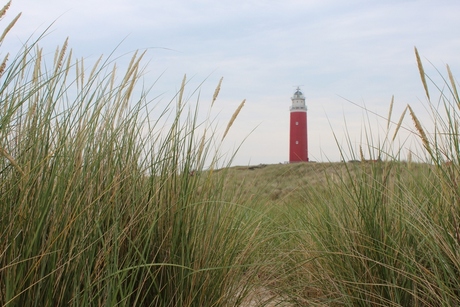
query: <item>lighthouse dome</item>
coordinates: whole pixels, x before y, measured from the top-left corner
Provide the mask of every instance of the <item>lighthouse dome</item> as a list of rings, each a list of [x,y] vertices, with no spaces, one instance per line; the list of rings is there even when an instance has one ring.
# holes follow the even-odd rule
[[[305,97],[301,91],[299,87],[297,87],[296,91],[291,99],[292,99],[292,105],[290,108],[291,112],[306,112],[307,108],[305,104]]]
[[[301,91],[300,92],[300,88],[297,88],[296,92],[295,92],[293,97],[291,98],[294,99],[305,99],[305,97]]]

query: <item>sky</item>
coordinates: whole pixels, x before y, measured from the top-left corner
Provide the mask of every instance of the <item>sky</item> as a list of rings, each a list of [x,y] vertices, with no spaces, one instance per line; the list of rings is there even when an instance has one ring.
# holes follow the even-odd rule
[[[2,22],[5,27],[20,11],[23,15],[9,34],[1,49],[11,52],[32,37],[36,37],[50,27],[39,45],[51,53],[68,38],[73,54],[90,62],[102,55],[114,54],[121,57],[116,61],[127,63],[135,50],[146,50],[144,82],[153,85],[150,93],[155,99],[152,103],[165,103],[174,98],[185,73],[189,82],[185,91],[191,101],[199,100],[200,110],[206,114],[217,83],[223,77],[222,87],[214,107],[215,122],[223,129],[242,100],[247,101],[220,148],[225,155],[238,149],[232,165],[245,165],[285,163],[289,156],[289,110],[292,96],[298,85],[306,97],[308,109],[308,139],[310,160],[322,162],[351,159],[350,150],[356,151],[362,145],[366,156],[372,158],[366,149],[370,139],[378,148],[386,136],[389,105],[394,95],[392,121],[397,122],[407,104],[411,105],[423,124],[429,125],[430,119],[414,52],[417,47],[428,75],[437,83],[442,85],[438,70],[443,73],[448,63],[454,75],[460,74],[460,18],[460,0],[303,0],[218,0],[78,0],[14,0]],[[418,146],[411,119],[406,117],[394,150],[401,148],[404,155]],[[338,148],[344,148],[343,158]]]

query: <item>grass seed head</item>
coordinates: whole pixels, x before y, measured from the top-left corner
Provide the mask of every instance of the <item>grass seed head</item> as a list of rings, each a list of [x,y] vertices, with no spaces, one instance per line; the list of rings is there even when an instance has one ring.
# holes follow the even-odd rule
[[[8,52],[4,59],[0,65],[0,77],[2,76],[6,68],[6,63],[8,60],[9,54]]]
[[[449,78],[451,85],[452,90],[455,97],[454,98],[456,99],[457,105],[459,108],[460,110],[460,98],[458,94],[458,92],[456,86],[455,80],[452,73],[450,68],[449,65],[446,65],[447,70]]]
[[[425,90],[426,95],[430,100],[430,97],[426,80],[425,75],[424,69],[419,55],[418,51],[416,47],[414,47],[415,51],[416,58],[419,71],[422,82]]]
[[[400,128],[402,124],[402,122],[405,116],[408,106],[406,106],[406,107],[402,113],[398,122],[393,136],[392,141],[394,141]]]
[[[10,163],[21,175],[25,176],[25,174],[21,167],[20,167],[16,161],[16,159],[9,154],[6,150],[0,147],[0,154],[4,156]]]
[[[8,33],[12,28],[20,17],[22,13],[19,13],[10,23],[4,30],[1,36],[0,37],[0,43],[3,42],[4,39]]]
[[[94,64],[89,76],[90,81],[91,80],[95,74],[103,57],[102,54],[97,60],[95,64]]]
[[[233,123],[237,117],[240,111],[244,105],[246,100],[245,98],[240,104],[237,109],[236,109],[229,122],[223,135],[222,140],[224,139],[227,134]]]
[[[202,156],[204,151],[204,147],[206,140],[206,128],[203,133],[202,138],[201,138],[198,150],[198,156],[197,160],[199,164],[201,161]]]
[[[6,12],[9,8],[11,4],[11,1],[9,1],[0,11],[0,18],[5,17],[3,16],[7,13]]]
[[[39,82],[39,78],[41,73],[42,53],[42,48],[37,47],[36,57],[33,70],[33,83],[36,84]]]
[[[431,152],[429,141],[423,128],[420,122],[416,116],[409,104],[407,107],[408,108],[412,119],[422,141],[425,148],[430,152]]]
[[[59,54],[56,59],[55,70],[56,71],[60,70],[59,69],[62,65],[66,51],[68,46],[68,42],[69,38],[67,37],[63,45],[63,46],[60,51]],[[56,54],[58,54],[57,52],[56,50]]]
[[[214,103],[217,98],[220,91],[222,80],[223,82],[223,78],[222,76],[215,90],[212,101],[211,106],[212,107]]]
[[[178,110],[182,109],[181,108],[183,96],[185,88],[186,80],[186,75],[185,73],[182,81],[180,90],[179,94],[178,105]]]
[[[388,129],[391,122],[392,111],[393,109],[394,100],[394,96],[393,94],[391,101],[389,111],[387,122],[387,129]]]

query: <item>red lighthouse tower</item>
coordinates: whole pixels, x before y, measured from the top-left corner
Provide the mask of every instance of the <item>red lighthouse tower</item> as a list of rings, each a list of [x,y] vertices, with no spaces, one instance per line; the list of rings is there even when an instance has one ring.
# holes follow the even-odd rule
[[[291,99],[292,101],[292,105],[290,108],[290,147],[289,162],[305,162],[309,161],[308,154],[308,147],[307,124],[307,108],[305,102],[305,97],[298,86],[296,91]]]

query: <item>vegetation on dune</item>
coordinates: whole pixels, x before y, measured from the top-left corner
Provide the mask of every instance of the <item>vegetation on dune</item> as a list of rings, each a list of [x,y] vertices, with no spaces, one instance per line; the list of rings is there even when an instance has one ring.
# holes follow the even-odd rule
[[[231,186],[237,186],[244,181],[246,197],[260,198],[272,206],[267,214],[278,228],[278,240],[274,240],[278,249],[279,264],[274,287],[297,305],[370,306],[456,306],[460,304],[459,281],[460,258],[458,252],[460,247],[459,166],[460,149],[458,135],[460,102],[454,78],[448,66],[444,86],[435,86],[439,91],[439,98],[432,104],[426,75],[417,50],[416,58],[427,100],[434,122],[434,131],[427,131],[409,104],[392,131],[388,132],[382,144],[376,144],[373,139],[367,139],[370,148],[360,148],[359,153],[343,153],[343,159],[349,155],[354,163],[316,163],[234,168],[227,178]],[[417,156],[425,158],[426,162],[401,161],[399,156],[393,156],[391,147],[406,115],[413,121],[414,132],[420,139],[421,149]],[[375,160],[365,160],[363,152],[375,153]],[[387,128],[392,128],[390,111]]]
[[[293,245],[298,249],[301,243],[303,252],[298,253],[293,264],[302,263],[298,268],[299,281],[295,292],[303,302],[343,306],[456,306],[460,304],[459,290],[460,286],[458,277],[460,265],[459,251],[460,241],[458,182],[459,164],[458,128],[460,103],[455,81],[448,66],[448,76],[436,102],[432,104],[422,64],[416,50],[416,57],[429,107],[433,111],[434,131],[426,131],[411,107],[406,107],[414,125],[414,133],[420,137],[423,152],[419,156],[426,156],[427,163],[402,162],[382,147],[392,143],[387,138],[382,146],[367,140],[373,147],[369,151],[378,151],[382,161],[345,164],[335,172],[339,180],[333,180],[334,176],[330,175],[326,188],[303,190],[305,202],[285,207],[287,215],[298,236]],[[310,287],[316,291],[317,297],[305,296],[305,284],[303,276],[310,276]],[[400,119],[395,129],[396,134],[401,124]]]
[[[90,69],[85,68],[83,61],[74,59],[67,41],[57,50],[52,67],[47,65],[37,41],[24,47],[17,56],[5,64],[1,79],[0,98],[0,306],[238,306],[248,294],[259,266],[253,260],[254,251],[259,247],[260,217],[242,204],[235,204],[223,194],[221,174],[211,177],[212,170],[220,163],[211,118],[197,123],[197,111],[184,99],[185,77],[179,91],[168,106],[172,111],[151,110],[147,91],[138,89],[137,84],[142,77],[141,54],[134,53],[124,74],[119,76],[117,66],[102,58]],[[200,172],[206,163],[209,173]],[[212,102],[217,99],[219,84]]]
[[[409,105],[394,127],[391,123],[392,100],[387,127],[393,129],[379,145],[368,139],[369,148],[361,148],[359,154],[342,152],[359,163],[306,163],[229,167],[221,161],[219,146],[244,104],[244,99],[230,119],[223,135],[218,137],[211,117],[199,122],[199,111],[183,95],[188,82],[185,76],[178,91],[164,111],[152,109],[148,91],[137,86],[142,77],[142,54],[134,53],[123,75],[110,59],[101,59],[90,69],[73,57],[67,41],[57,50],[51,67],[45,60],[38,40],[23,48],[15,57],[5,56],[0,69],[0,305],[7,306],[366,306],[459,306],[460,237],[459,176],[460,153],[458,135],[460,102],[454,78],[448,66],[445,85],[439,87],[439,99],[434,103],[418,52],[416,58],[435,128],[428,132]],[[400,129],[406,113],[414,121],[414,134],[419,135],[425,163],[402,161],[387,150]],[[374,161],[364,161],[363,150],[377,153]],[[222,78],[209,105],[213,109],[219,94]],[[5,29],[0,42],[16,22],[16,17]],[[3,17],[9,6],[9,2],[0,12]]]

